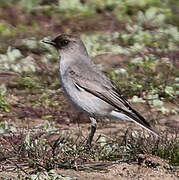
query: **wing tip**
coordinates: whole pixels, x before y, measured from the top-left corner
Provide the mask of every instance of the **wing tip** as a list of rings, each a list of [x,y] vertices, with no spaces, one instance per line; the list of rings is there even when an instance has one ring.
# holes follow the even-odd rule
[[[150,132],[156,136],[159,137],[161,136],[161,133],[159,131],[152,127],[151,126],[142,116],[142,121],[138,116],[138,118],[132,115],[131,116],[133,117],[128,116],[130,115],[126,116],[128,115],[115,111],[112,111],[111,114],[113,116],[124,120],[128,120],[133,122],[137,124],[146,130]],[[141,115],[140,116],[141,118]]]
[[[159,137],[161,137],[162,136],[160,132],[154,128],[149,127],[151,128],[146,127],[146,129],[156,136]]]

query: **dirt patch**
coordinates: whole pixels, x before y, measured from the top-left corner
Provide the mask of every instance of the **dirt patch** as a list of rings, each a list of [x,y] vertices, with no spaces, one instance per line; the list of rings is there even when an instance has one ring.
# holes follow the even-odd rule
[[[79,180],[85,180],[87,179],[92,180],[97,179],[104,180],[108,180],[125,179],[123,180],[136,179],[155,180],[163,179],[164,180],[178,180],[177,175],[171,174],[169,172],[162,168],[152,169],[153,168],[143,167],[136,164],[120,163],[111,166],[107,168],[107,172],[103,171],[104,172],[89,172],[79,171],[69,170],[63,171],[65,170],[60,170],[59,173],[65,175],[65,176],[69,176],[75,178],[75,177]]]

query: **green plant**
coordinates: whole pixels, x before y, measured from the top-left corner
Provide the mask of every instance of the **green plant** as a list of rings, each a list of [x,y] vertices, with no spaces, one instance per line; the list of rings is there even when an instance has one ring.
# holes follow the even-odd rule
[[[20,0],[20,1],[22,4],[25,10],[27,10],[27,12],[32,12],[36,6],[37,6],[43,1],[41,0]]]
[[[19,86],[24,88],[29,89],[39,88],[39,84],[38,84],[30,77],[26,77],[22,78],[19,82]]]
[[[95,13],[94,8],[89,5],[91,4],[86,3],[88,4],[83,4],[79,1],[81,0],[72,0],[74,1],[68,0],[62,1],[60,0],[59,3],[59,8],[60,12],[64,12],[63,13],[65,12],[66,17],[71,17],[73,14],[73,16],[77,14],[77,13],[84,16],[86,15],[90,16],[88,15],[93,15]]]
[[[8,102],[5,100],[4,95],[5,95],[7,90],[5,85],[1,85],[0,88],[0,109],[2,109],[4,111],[9,112],[10,110]]]

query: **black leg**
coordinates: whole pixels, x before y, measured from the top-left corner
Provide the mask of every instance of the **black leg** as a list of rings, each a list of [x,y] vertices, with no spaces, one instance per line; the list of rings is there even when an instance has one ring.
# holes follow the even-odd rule
[[[91,123],[91,127],[89,135],[87,141],[87,145],[90,146],[91,146],[91,143],[93,139],[94,135],[96,131],[97,123],[95,119],[91,117],[90,116]]]

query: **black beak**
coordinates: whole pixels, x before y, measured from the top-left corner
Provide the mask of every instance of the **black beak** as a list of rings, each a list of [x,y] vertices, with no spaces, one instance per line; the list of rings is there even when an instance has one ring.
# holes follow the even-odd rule
[[[49,44],[55,46],[56,46],[56,43],[52,40],[42,40],[43,43]]]

